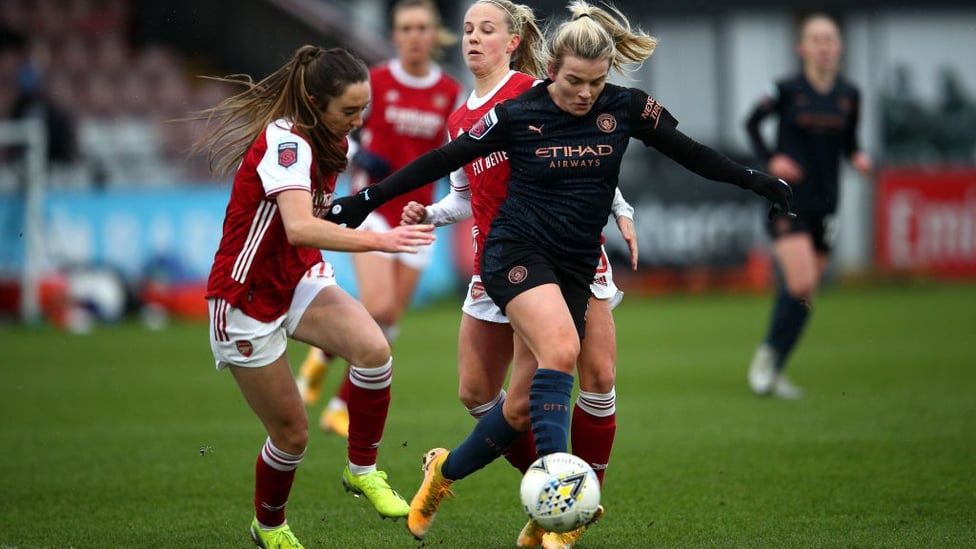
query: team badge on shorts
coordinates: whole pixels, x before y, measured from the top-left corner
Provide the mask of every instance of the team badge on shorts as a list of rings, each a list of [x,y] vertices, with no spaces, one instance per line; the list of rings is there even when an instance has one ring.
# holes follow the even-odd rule
[[[484,286],[482,282],[473,282],[470,292],[470,295],[473,300],[476,300],[480,298],[485,294],[485,290]]]
[[[512,268],[508,273],[508,281],[512,284],[519,284],[523,282],[527,277],[527,268],[521,265]]]
[[[235,342],[235,344],[237,349],[240,354],[245,357],[249,357],[253,352],[253,346],[251,342],[246,340],[239,340]]]
[[[298,150],[298,146],[297,142],[284,142],[278,144],[278,162],[280,166],[287,168],[293,165],[297,162]]]
[[[615,117],[611,114],[607,113],[602,113],[597,117],[596,122],[599,129],[605,133],[611,133],[615,130],[617,126],[617,122]]]

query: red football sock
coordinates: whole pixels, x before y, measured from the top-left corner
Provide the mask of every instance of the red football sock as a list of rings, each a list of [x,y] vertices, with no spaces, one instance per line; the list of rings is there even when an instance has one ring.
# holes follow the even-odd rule
[[[392,359],[379,368],[363,368],[349,366],[349,393],[346,400],[350,418],[350,425],[348,441],[348,458],[351,463],[361,466],[367,466],[375,464],[387,417],[391,397]]]
[[[342,382],[337,388],[335,397],[342,401],[346,403],[350,402],[350,395],[352,387],[352,383],[350,379],[349,368],[347,367],[346,377],[345,375]]]
[[[583,459],[592,466],[602,486],[605,473],[610,457],[616,429],[615,418],[615,394],[613,390],[606,394],[590,393],[580,391],[573,413],[571,428],[571,437],[573,453]]]
[[[531,431],[527,431],[515,440],[504,455],[505,459],[523,474],[527,471],[529,467],[538,457],[535,446],[534,436]]]
[[[281,451],[273,445],[269,436],[257,459],[256,466],[254,503],[257,521],[262,525],[269,527],[277,527],[285,522],[285,508],[295,476],[296,470],[304,455],[304,451],[300,454],[291,454]]]

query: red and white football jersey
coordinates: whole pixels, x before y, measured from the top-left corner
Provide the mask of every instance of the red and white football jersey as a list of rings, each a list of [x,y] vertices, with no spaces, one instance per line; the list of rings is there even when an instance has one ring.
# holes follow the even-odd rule
[[[507,156],[504,151],[497,151],[487,156],[479,158],[463,167],[459,172],[453,172],[451,179],[452,192],[470,192],[472,213],[474,220],[473,234],[475,251],[473,273],[480,274],[480,257],[489,228],[501,204],[506,199],[510,170]],[[465,104],[452,113],[448,120],[448,126],[452,139],[467,131],[487,113],[496,104],[515,97],[533,86],[538,80],[530,75],[512,70],[508,76],[486,95],[479,98],[472,92]]]
[[[245,154],[235,176],[224,220],[222,236],[207,285],[207,298],[220,297],[259,321],[272,321],[287,312],[294,290],[303,274],[313,265],[323,260],[319,249],[295,247],[288,242],[275,197],[282,191],[296,189],[310,192],[317,180],[311,148],[307,140],[293,131],[291,121],[279,120],[272,123],[263,131]],[[323,182],[321,193],[313,193],[313,211],[320,218],[331,204],[338,174],[329,174]],[[348,144],[344,138],[341,145],[344,149]]]
[[[392,171],[396,171],[421,155],[444,144],[447,136],[447,118],[460,102],[462,89],[460,84],[435,64],[428,75],[418,78],[405,72],[398,60],[391,60],[370,69],[371,105],[360,134],[360,146],[387,161]],[[411,199],[425,205],[433,201],[434,187],[430,184],[392,199],[376,210],[385,217],[390,226],[400,225],[402,209]],[[366,184],[374,184],[363,174],[354,174],[354,192]]]

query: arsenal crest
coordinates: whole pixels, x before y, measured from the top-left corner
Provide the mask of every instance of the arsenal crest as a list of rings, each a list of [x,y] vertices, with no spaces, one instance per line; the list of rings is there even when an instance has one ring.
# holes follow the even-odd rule
[[[240,354],[245,357],[249,357],[253,352],[253,346],[251,342],[246,340],[239,340],[235,342],[235,344],[237,349]]]
[[[479,281],[473,283],[471,287],[470,293],[471,299],[477,300],[485,294],[485,289],[483,284]]]

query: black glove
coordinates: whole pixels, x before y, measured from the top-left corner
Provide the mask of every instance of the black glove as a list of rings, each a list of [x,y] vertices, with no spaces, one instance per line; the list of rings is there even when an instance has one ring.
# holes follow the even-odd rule
[[[762,172],[747,168],[746,170],[745,187],[768,200],[772,203],[768,216],[770,220],[783,216],[795,218],[796,214],[791,211],[790,202],[793,193],[791,187],[783,180]]]
[[[360,148],[351,158],[352,163],[357,167],[365,171],[372,180],[379,180],[388,176],[391,170],[389,163],[381,157],[362,148]]]
[[[371,194],[376,194],[372,187],[367,187],[353,195],[345,196],[334,200],[324,217],[325,220],[352,228],[358,227],[373,210],[380,206],[381,202],[372,198]]]

